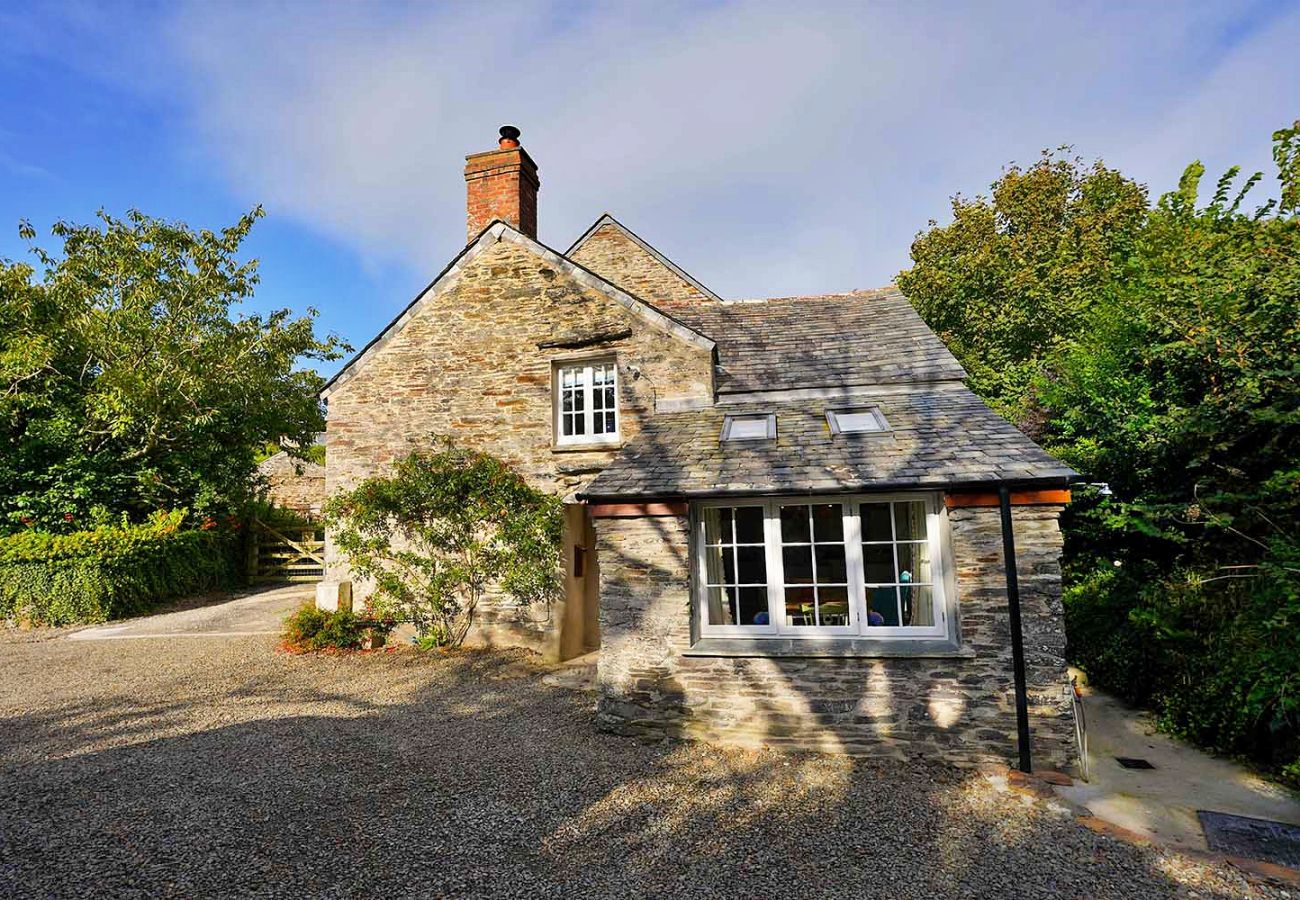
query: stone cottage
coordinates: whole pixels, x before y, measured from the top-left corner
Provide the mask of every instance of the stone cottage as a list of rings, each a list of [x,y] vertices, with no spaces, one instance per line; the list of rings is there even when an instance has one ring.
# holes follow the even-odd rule
[[[1074,752],[1061,619],[1058,518],[1076,475],[991,411],[964,386],[964,370],[895,288],[759,300],[722,299],[608,214],[601,217],[563,253],[537,240],[538,169],[508,126],[495,149],[467,157],[468,244],[403,311],[328,383],[327,492],[346,489],[438,434],[503,457],[531,481],[566,499],[565,600],[546,609],[489,608],[474,633],[480,643],[530,645],[557,659],[597,650],[598,723],[606,729],[640,735],[681,735],[734,743],[971,762],[1014,759],[1067,766]],[[329,583],[347,582],[347,562],[327,547]]]

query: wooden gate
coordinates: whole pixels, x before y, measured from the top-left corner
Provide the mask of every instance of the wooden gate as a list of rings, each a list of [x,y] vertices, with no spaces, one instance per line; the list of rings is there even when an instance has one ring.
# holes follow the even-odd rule
[[[249,542],[248,577],[255,582],[279,581],[314,582],[322,580],[324,573],[324,531],[320,525],[269,525],[254,518]]]

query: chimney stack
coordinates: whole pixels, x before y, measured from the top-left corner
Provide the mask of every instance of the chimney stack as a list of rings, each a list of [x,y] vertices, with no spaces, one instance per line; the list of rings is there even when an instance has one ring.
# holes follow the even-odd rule
[[[493,219],[501,219],[536,240],[537,235],[537,193],[540,186],[536,165],[519,143],[520,130],[513,126],[507,125],[500,128],[499,148],[467,156],[464,172],[467,186],[467,218],[468,240],[473,240]]]

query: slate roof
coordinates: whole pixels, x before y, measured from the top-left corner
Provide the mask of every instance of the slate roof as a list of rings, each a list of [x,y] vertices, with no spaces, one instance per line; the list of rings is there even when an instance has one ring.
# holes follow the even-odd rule
[[[966,376],[963,368],[895,287],[831,295],[706,304],[673,310],[676,317],[717,342],[719,355],[718,393],[960,380]]]
[[[658,413],[649,419],[641,432],[578,496],[595,502],[630,497],[663,499],[730,495],[834,493],[876,489],[972,486],[1009,482],[1019,486],[1064,485],[1080,477],[996,414],[961,384],[950,384],[902,390],[853,392],[852,399],[834,400],[726,403],[700,410]],[[884,434],[831,435],[825,410],[877,405],[892,429]],[[724,415],[776,413],[776,440],[720,443]]]

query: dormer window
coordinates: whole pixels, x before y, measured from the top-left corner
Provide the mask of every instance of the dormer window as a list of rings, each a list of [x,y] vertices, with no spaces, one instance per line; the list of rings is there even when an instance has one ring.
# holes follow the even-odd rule
[[[617,443],[619,439],[617,365],[613,359],[600,360],[587,360],[556,366],[554,379],[556,403],[556,445],[600,444]]]
[[[847,434],[861,434],[885,432],[889,430],[889,426],[878,407],[838,410],[827,410],[826,416],[832,435]]]
[[[726,415],[720,439],[724,442],[762,440],[774,439],[777,435],[775,414],[760,414],[758,415]]]

